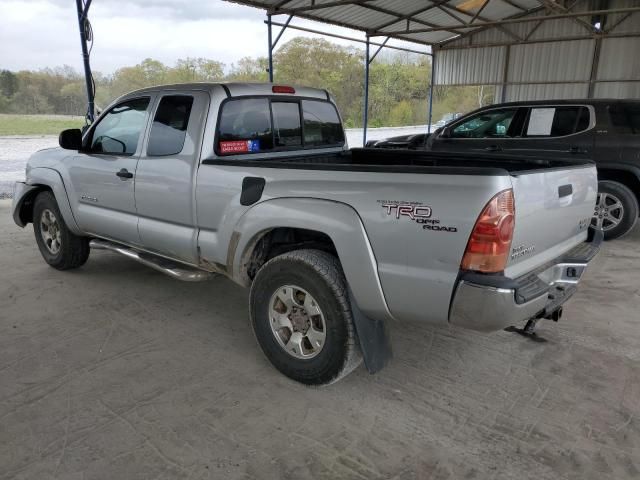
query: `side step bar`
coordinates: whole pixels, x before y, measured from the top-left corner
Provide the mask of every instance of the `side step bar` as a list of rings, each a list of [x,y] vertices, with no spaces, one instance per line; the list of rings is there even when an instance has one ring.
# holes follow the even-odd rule
[[[166,259],[162,257],[143,252],[121,245],[115,243],[102,240],[94,239],[90,241],[90,247],[94,249],[110,250],[116,252],[165,274],[173,278],[184,281],[195,282],[208,280],[216,276],[216,274],[197,269]]]

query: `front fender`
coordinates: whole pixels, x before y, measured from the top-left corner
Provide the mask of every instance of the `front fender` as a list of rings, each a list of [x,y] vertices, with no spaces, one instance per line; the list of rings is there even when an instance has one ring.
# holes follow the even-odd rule
[[[29,169],[28,177],[26,182],[17,182],[14,191],[14,196],[12,204],[12,215],[15,223],[20,227],[24,227],[27,223],[23,214],[23,210],[28,202],[33,199],[37,192],[42,190],[48,187],[53,193],[61,213],[67,226],[74,234],[81,235],[82,233],[75,220],[64,184],[63,179],[57,171],[49,168],[41,167]]]
[[[257,241],[266,233],[275,228],[298,228],[321,232],[329,236],[333,242],[355,302],[366,316],[378,320],[386,320],[392,318],[385,299],[378,273],[377,262],[361,219],[353,208],[343,203],[325,200],[305,198],[280,198],[263,202],[254,206],[241,217],[235,227],[234,234],[237,243],[232,254],[233,262],[231,276],[237,282],[246,285],[247,280],[243,274],[247,267],[251,252]]]

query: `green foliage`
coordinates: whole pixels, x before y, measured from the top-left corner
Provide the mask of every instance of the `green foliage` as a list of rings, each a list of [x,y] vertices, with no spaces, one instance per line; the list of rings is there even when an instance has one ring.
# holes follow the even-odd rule
[[[362,116],[364,85],[364,53],[359,49],[337,45],[326,40],[298,37],[284,44],[274,55],[274,75],[277,83],[302,85],[326,89],[334,96],[347,127],[362,127]],[[371,65],[370,72],[369,117],[370,126],[392,126],[425,124],[427,119],[429,84],[431,64],[427,57],[413,54],[382,51]],[[149,58],[134,66],[124,66],[106,77],[94,71],[96,87],[96,105],[100,110],[120,95],[138,89],[159,84],[206,81],[265,82],[268,78],[266,57],[245,57],[228,66],[211,59],[186,57],[178,60],[174,66],[168,66],[157,60]],[[12,72],[5,70],[0,71],[0,113],[84,115],[86,107],[85,78],[68,65],[54,69]],[[434,92],[433,122],[450,112],[465,112],[492,101],[493,87],[437,87]]]

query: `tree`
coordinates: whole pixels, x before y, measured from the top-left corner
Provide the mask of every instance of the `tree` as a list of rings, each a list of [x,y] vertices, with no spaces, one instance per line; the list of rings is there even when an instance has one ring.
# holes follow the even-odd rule
[[[6,70],[2,70],[0,73],[0,95],[6,97],[10,97],[15,94],[18,90],[18,80],[16,75],[10,71]]]

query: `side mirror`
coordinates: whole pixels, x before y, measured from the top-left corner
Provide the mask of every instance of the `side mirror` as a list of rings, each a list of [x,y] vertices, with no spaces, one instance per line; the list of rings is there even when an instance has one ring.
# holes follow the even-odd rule
[[[71,150],[76,150],[78,151],[82,149],[82,133],[80,129],[68,129],[61,132],[59,136],[59,144],[61,148]]]
[[[451,128],[449,127],[443,127],[439,135],[442,138],[451,138]]]

